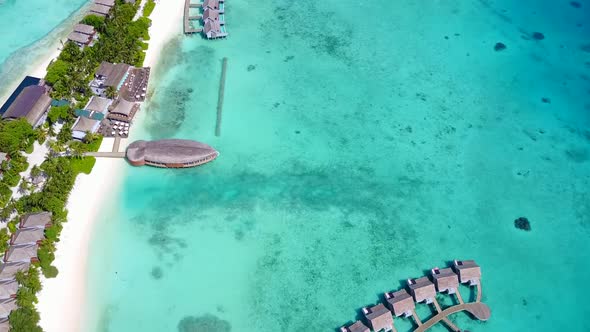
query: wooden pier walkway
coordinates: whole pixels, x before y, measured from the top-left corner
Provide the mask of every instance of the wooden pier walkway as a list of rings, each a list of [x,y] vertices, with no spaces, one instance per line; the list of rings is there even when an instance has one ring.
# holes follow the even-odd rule
[[[442,320],[448,325],[450,322],[447,317],[452,314],[462,311],[466,311],[473,315],[476,318],[483,321],[487,320],[491,316],[491,312],[488,306],[480,302],[474,302],[472,303],[466,303],[450,307],[440,312],[436,315],[424,323],[414,330],[414,332],[423,332],[427,330]],[[455,325],[451,323],[457,330],[454,331],[460,331]]]
[[[126,154],[125,152],[89,152],[85,153],[85,156],[89,156],[101,158],[125,158]]]
[[[226,79],[227,63],[228,59],[224,56],[222,64],[222,69],[218,96],[217,115],[215,134],[216,136],[220,136],[221,132],[221,125],[223,108],[224,98],[225,85]]]
[[[120,145],[121,141],[121,137],[117,136],[118,137],[115,137],[112,149],[112,152],[119,152]]]
[[[190,8],[200,8],[202,5],[199,3],[191,3],[191,0],[185,0],[184,13],[184,18],[183,16],[184,24],[184,33],[187,34],[200,33],[204,29],[200,28],[193,28],[191,25],[191,21],[194,20],[200,20],[202,16],[198,15],[195,15],[191,16],[190,13]]]

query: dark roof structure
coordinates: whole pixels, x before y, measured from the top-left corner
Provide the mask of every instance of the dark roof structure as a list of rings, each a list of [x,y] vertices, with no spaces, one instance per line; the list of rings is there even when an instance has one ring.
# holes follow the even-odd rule
[[[124,98],[118,98],[113,109],[112,108],[110,112],[122,115],[126,117],[131,117],[132,113],[132,112],[137,104],[123,99]]]
[[[115,4],[115,0],[95,0],[94,2],[97,4],[104,5],[104,6],[113,7]]]
[[[205,21],[208,20],[219,21],[220,15],[219,11],[215,9],[206,8],[203,13],[203,17],[201,18]]]
[[[72,128],[73,136],[80,139],[83,139],[87,132],[95,133],[100,125],[100,120],[91,119],[86,117],[80,116],[74,124]],[[82,137],[77,137],[80,136]]]
[[[10,280],[6,281],[0,282],[0,300],[2,300],[10,298],[15,296],[17,291],[19,287],[18,282],[15,280]]]
[[[4,281],[13,280],[15,276],[15,274],[19,271],[23,271],[28,269],[30,265],[30,263],[26,262],[19,262],[15,263],[8,263],[0,264],[0,281]]]
[[[112,101],[109,99],[96,96],[93,96],[85,107],[86,110],[94,112],[102,113],[103,115],[107,113],[108,112],[108,108],[110,105]]]
[[[32,259],[37,259],[37,254],[38,246],[36,243],[31,245],[15,246],[10,246],[6,252],[4,256],[4,262],[31,262]]]
[[[32,228],[30,229],[19,229],[12,235],[10,243],[12,245],[28,244],[32,244],[36,243],[44,238],[44,228]]]
[[[0,109],[0,114],[4,114],[20,94],[25,87],[29,86],[35,86],[39,84],[40,80],[39,78],[34,77],[30,76],[26,76],[21,82],[19,85],[13,92]]]
[[[30,125],[35,126],[49,107],[51,103],[51,98],[46,94],[46,90],[44,86],[32,85],[24,88],[8,109],[2,116],[5,119],[12,119],[25,118]]]
[[[105,79],[103,85],[109,87],[109,86],[116,87],[119,85],[131,67],[130,65],[122,63],[115,64],[107,62],[102,62],[96,73],[96,77],[100,77]]]
[[[422,277],[417,279],[408,279],[408,285],[410,289],[410,293],[411,293],[415,301],[419,303],[420,302],[426,301],[426,303],[431,303],[434,298],[435,300],[436,294],[436,290],[434,284],[426,277]]]
[[[458,277],[456,273],[450,268],[445,268],[441,269],[435,268],[431,270],[432,276],[438,292],[443,292],[448,291],[451,295],[458,289],[459,283]]]
[[[81,44],[85,44],[85,45],[89,44],[92,40],[92,36],[85,34],[73,31],[68,35],[67,39],[74,42]]]
[[[144,141],[142,140],[131,143],[126,150],[126,157],[131,164],[136,166],[147,165],[162,167],[192,167],[200,165],[213,160],[218,156],[218,152],[208,145],[197,141],[176,139],[166,139],[154,141]]]
[[[409,316],[415,308],[415,303],[412,297],[404,288],[395,292],[391,292],[385,293],[386,305],[394,314],[396,317],[405,316]]]
[[[342,332],[370,332],[370,329],[366,326],[359,320],[354,323],[350,325],[341,327],[340,330]]]
[[[107,15],[108,17],[111,7],[95,3],[91,6],[90,10],[90,14],[106,17]]]
[[[382,304],[380,303],[372,307],[363,308],[363,312],[368,323],[372,330],[377,331],[383,330],[388,331],[392,330],[394,326],[393,318],[391,312]]]
[[[88,35],[93,35],[96,31],[94,27],[90,25],[84,24],[79,23],[74,26],[74,32],[76,32]]]
[[[219,8],[219,0],[204,0],[202,7],[205,9],[209,8],[212,9],[218,10]]]
[[[4,318],[9,316],[11,312],[17,308],[16,300],[14,299],[8,299],[1,302],[0,303],[0,318]]]

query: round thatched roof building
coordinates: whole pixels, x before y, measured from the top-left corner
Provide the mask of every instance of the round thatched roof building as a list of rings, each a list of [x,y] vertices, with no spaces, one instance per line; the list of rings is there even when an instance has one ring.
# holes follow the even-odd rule
[[[126,156],[128,160],[132,165],[137,166],[147,165],[168,168],[181,168],[198,166],[213,160],[218,156],[218,152],[208,145],[196,141],[177,139],[165,139],[154,141],[145,141],[141,140],[131,143],[126,150]]]

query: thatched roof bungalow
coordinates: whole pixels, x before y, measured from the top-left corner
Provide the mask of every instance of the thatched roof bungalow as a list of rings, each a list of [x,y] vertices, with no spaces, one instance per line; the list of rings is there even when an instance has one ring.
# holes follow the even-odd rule
[[[225,27],[221,25],[219,21],[207,20],[206,20],[204,25],[203,32],[208,39],[214,39],[223,38],[227,36],[228,34],[225,29]]]
[[[166,168],[182,168],[199,166],[213,160],[218,156],[218,152],[211,147],[203,143],[191,140],[171,139],[153,141],[145,141],[141,140],[132,143],[127,147],[126,154],[127,159],[132,165],[137,166],[147,165]]]
[[[115,4],[115,0],[95,0],[94,3],[101,5],[103,5],[109,7],[113,7]]]
[[[100,126],[101,121],[87,118],[80,115],[75,122],[72,128],[72,136],[74,139],[83,140],[88,132],[92,133],[96,133]]]
[[[8,318],[3,318],[5,319],[0,319],[0,332],[8,332],[10,331],[10,327]]]
[[[95,15],[105,17],[109,16],[110,11],[111,7],[95,3],[91,6],[89,14],[91,15]]]
[[[0,300],[2,300],[16,297],[17,289],[18,291],[19,286],[18,282],[15,280],[7,280],[9,281],[0,282]]]
[[[107,87],[111,86],[113,87],[117,87],[121,84],[128,74],[128,72],[131,67],[130,65],[123,63],[119,63],[115,64],[103,61],[96,72],[95,77],[104,81],[103,85]]]
[[[13,235],[12,233],[10,244],[14,245],[33,244],[40,243],[40,241],[44,239],[44,228],[33,228],[31,229],[18,229]]]
[[[427,303],[432,303],[435,298],[436,294],[436,290],[434,284],[426,277],[422,277],[417,279],[408,279],[408,285],[410,289],[410,292],[413,297],[415,301],[419,303],[424,301]]]
[[[340,331],[343,332],[370,332],[370,329],[366,326],[359,320],[354,323],[347,326],[344,326],[340,328]]]
[[[393,312],[396,317],[404,316],[406,317],[410,316],[415,308],[415,304],[414,300],[410,294],[404,289],[393,292],[389,292],[384,294],[386,301],[386,306]]]
[[[24,88],[18,96],[3,115],[2,119],[14,119],[23,118],[34,127],[36,127],[42,123],[49,108],[51,103],[51,99],[48,95],[45,87],[38,85],[32,85]]]
[[[210,9],[219,10],[221,6],[219,5],[225,1],[221,0],[204,0],[202,7],[204,9]]]
[[[225,24],[225,21],[221,19],[224,16],[220,16],[220,12],[218,10],[214,9],[206,8],[203,13],[203,17],[202,18],[204,22],[208,21],[206,20],[219,21],[221,25]]]
[[[33,245],[11,246],[9,247],[4,256],[4,262],[34,262],[38,261],[37,254],[38,248],[38,244],[31,244]]]
[[[368,323],[372,330],[376,332],[382,330],[387,331],[391,331],[394,327],[393,318],[391,312],[382,304],[380,303],[372,307],[363,308],[363,313]]]
[[[455,271],[459,274],[459,278],[461,283],[469,283],[470,285],[474,285],[478,284],[481,277],[481,271],[480,266],[476,264],[475,260],[465,260],[463,261],[459,260],[455,260],[453,264]]]
[[[33,213],[27,214],[22,216],[19,224],[19,228],[38,228],[45,229],[51,226],[52,214],[51,212],[40,212],[38,213]]]
[[[443,292],[448,291],[449,294],[453,294],[457,291],[459,284],[458,275],[450,268],[445,268],[441,269],[437,268],[431,269],[432,276],[438,292]]]
[[[114,107],[110,109],[109,113],[107,117],[110,119],[118,120],[126,122],[131,122],[139,108],[139,104],[132,102],[126,100],[122,98],[118,98],[113,105]]]
[[[1,302],[0,303],[0,318],[5,318],[9,316],[11,312],[17,308],[16,300],[14,299],[8,299]]]
[[[0,264],[0,281],[4,281],[13,280],[15,276],[18,271],[24,271],[28,269],[30,265],[30,263],[26,262],[18,262],[16,263],[6,263]]]

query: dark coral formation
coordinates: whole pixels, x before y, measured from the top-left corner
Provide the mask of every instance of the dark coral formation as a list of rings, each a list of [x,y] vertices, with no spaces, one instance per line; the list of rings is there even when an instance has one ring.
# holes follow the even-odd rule
[[[544,103],[551,103],[551,102],[550,98],[544,97],[540,100]]]
[[[543,40],[545,37],[543,33],[538,32],[534,32],[532,35],[532,38],[536,40]]]
[[[575,8],[581,8],[581,3],[577,1],[570,1],[570,5]]]
[[[526,231],[530,231],[531,229],[530,223],[528,219],[525,217],[518,217],[514,222],[515,227],[518,229]]]
[[[186,316],[179,322],[178,327],[178,332],[231,332],[231,325],[230,323],[215,316],[210,314],[206,314],[201,316]]]
[[[252,71],[256,69],[256,65],[250,65],[247,67],[247,71],[249,72]]]
[[[163,272],[162,268],[156,266],[152,269],[151,274],[152,277],[157,280],[161,279],[163,276]]]
[[[504,43],[500,42],[499,42],[495,44],[494,49],[496,51],[502,51],[506,49],[507,47]]]

